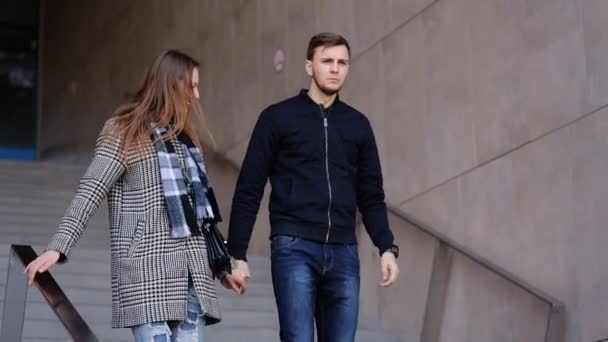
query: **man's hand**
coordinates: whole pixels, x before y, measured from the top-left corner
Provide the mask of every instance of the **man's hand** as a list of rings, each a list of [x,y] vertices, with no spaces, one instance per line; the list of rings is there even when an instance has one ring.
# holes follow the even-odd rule
[[[397,282],[399,274],[399,270],[394,253],[389,252],[382,253],[381,260],[382,281],[379,286],[384,287],[388,287]]]
[[[242,295],[245,293],[248,286],[248,282],[250,278],[250,274],[248,266],[248,263],[242,260],[236,260],[236,267],[233,269],[231,274],[227,274],[222,280],[223,286],[236,292],[237,294]]]
[[[243,260],[236,260],[236,270],[241,273],[243,277],[245,277],[247,281],[251,278],[251,276],[247,262]]]

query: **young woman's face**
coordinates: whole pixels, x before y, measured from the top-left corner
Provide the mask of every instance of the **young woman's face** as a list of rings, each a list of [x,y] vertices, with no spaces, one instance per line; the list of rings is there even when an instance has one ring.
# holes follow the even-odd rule
[[[198,99],[200,98],[199,91],[199,73],[198,68],[193,68],[192,73],[192,79],[191,77],[192,82],[191,86],[192,86],[193,93],[195,98]]]

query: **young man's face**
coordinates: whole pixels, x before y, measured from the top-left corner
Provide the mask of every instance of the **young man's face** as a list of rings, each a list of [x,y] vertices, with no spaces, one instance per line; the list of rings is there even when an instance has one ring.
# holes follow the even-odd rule
[[[321,46],[316,48],[312,60],[306,60],[306,70],[308,74],[312,79],[313,84],[323,92],[328,95],[332,95],[340,91],[343,85],[349,70],[349,53],[345,45],[339,45],[337,46],[327,47]]]
[[[193,68],[191,82],[192,80],[191,88],[192,86],[193,93],[195,98],[198,99],[200,98],[199,91],[199,73],[198,68]]]

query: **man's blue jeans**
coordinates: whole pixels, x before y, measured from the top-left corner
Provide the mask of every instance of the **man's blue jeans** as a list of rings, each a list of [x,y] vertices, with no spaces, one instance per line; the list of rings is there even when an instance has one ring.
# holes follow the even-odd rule
[[[314,326],[316,321],[318,342],[353,342],[357,328],[360,280],[360,274],[358,253],[356,244],[326,244],[290,236],[281,235],[273,237],[271,245],[271,264],[273,285],[279,316],[281,342],[314,342]]]

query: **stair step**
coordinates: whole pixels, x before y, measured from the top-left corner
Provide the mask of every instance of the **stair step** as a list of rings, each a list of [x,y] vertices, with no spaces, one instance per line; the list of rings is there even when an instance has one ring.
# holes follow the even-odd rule
[[[45,198],[38,196],[27,197],[23,196],[6,196],[3,194],[0,198],[0,207],[5,208],[17,208],[25,206],[29,208],[36,208],[36,210],[44,208],[50,210],[52,209],[57,210],[64,211],[71,200],[73,196],[58,197],[55,193],[52,197]]]
[[[26,199],[31,198],[47,198],[52,199],[56,197],[63,198],[68,198],[74,195],[77,189],[77,183],[69,187],[64,186],[56,187],[58,186],[38,185],[23,186],[12,184],[0,184],[3,190],[1,196],[4,197],[22,197]]]
[[[254,341],[259,342],[280,342],[278,329],[258,328],[254,329],[248,328],[228,328],[223,327],[223,322],[209,327],[208,327],[205,333],[206,338],[210,341],[235,342],[250,342]]]
[[[52,320],[26,320],[24,324],[23,335],[25,339],[42,339],[46,338],[57,339],[61,339],[65,341],[70,341],[67,332],[56,318]],[[132,335],[129,329],[112,329],[108,326],[101,326],[90,324],[90,328],[100,341],[132,341]]]
[[[47,235],[40,236],[33,234],[29,237],[22,234],[4,234],[3,239],[6,237],[12,244],[29,245],[33,244],[42,246],[48,244],[52,236],[52,232]],[[77,244],[74,250],[85,248],[97,248],[106,246],[106,247],[109,252],[109,242],[107,238],[99,239],[89,239],[86,230],[83,237]],[[46,247],[44,247],[39,249],[39,253],[43,252]],[[73,255],[70,257],[73,258]]]
[[[39,215],[26,217],[15,215],[6,215],[0,218],[0,231],[10,230],[15,227],[23,232],[33,232],[40,229],[43,231],[50,229],[54,232],[62,217],[67,206],[60,212],[44,217]],[[105,209],[99,209],[97,213],[90,219],[85,231],[87,231],[94,227],[103,227],[107,231],[109,227],[108,216]],[[9,244],[10,242],[3,238],[1,243]]]

